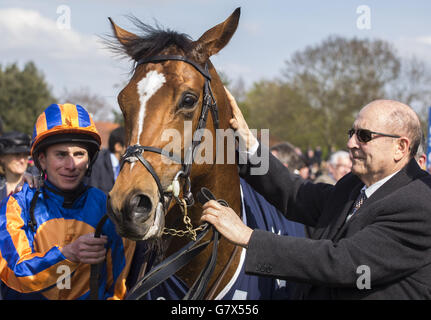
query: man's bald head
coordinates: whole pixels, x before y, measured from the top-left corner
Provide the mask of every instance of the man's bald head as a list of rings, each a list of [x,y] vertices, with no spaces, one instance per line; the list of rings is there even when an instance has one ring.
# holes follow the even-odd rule
[[[421,129],[420,122],[415,112],[408,106],[397,101],[387,100],[375,100],[361,109],[353,125],[354,133],[350,135],[347,145],[352,162],[352,172],[356,175],[368,186],[400,170],[409,163],[416,153],[421,139]],[[366,141],[359,139],[357,129],[368,130],[370,135]]]
[[[374,100],[363,108],[360,113],[364,112],[373,114],[374,119],[386,128],[387,133],[405,136],[410,139],[410,156],[414,157],[421,140],[422,132],[420,121],[417,115],[411,107],[398,101],[392,100]]]

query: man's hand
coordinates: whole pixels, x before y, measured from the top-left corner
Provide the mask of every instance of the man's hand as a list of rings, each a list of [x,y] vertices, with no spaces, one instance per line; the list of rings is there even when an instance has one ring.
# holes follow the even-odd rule
[[[42,182],[39,176],[35,176],[28,172],[25,172],[22,177],[20,181],[15,188],[13,192],[14,193],[21,191],[24,184],[24,183],[28,183],[29,187],[32,188],[37,188],[43,186],[43,180]]]
[[[241,219],[231,208],[223,206],[213,200],[211,200],[204,204],[203,209],[203,214],[201,218],[202,221],[206,221],[210,223],[226,238],[232,243],[243,247],[247,247],[253,230],[244,224]]]
[[[81,236],[73,242],[65,246],[61,250],[62,254],[69,260],[73,262],[91,264],[96,264],[101,262],[105,259],[106,251],[104,246],[107,242],[107,236],[102,235],[100,238],[95,238],[93,234],[88,234]]]
[[[230,107],[231,107],[233,117],[229,122],[232,129],[236,131],[244,144],[246,150],[242,151],[247,151],[251,149],[251,148],[257,141],[253,134],[249,129],[247,124],[232,94],[225,88]]]

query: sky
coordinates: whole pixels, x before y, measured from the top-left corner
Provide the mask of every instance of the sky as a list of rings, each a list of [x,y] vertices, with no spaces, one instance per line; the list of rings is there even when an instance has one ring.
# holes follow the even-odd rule
[[[222,71],[232,82],[242,78],[248,89],[254,82],[279,78],[286,62],[294,52],[303,50],[308,46],[315,46],[331,35],[385,40],[392,43],[398,54],[404,57],[416,56],[431,66],[431,1],[427,0],[376,0],[372,1],[334,0],[321,1],[313,0],[294,1],[286,0],[139,0],[12,0],[0,0],[0,66],[16,62],[20,66],[32,60],[43,73],[47,82],[61,104],[61,93],[85,88],[105,99],[110,108],[119,110],[116,99],[123,83],[129,78],[132,64],[130,60],[118,57],[108,50],[101,40],[103,36],[112,35],[108,16],[118,25],[129,31],[137,31],[126,16],[133,15],[144,22],[153,25],[157,23],[165,28],[188,34],[194,40],[198,39],[204,32],[227,18],[237,7],[241,7],[241,16],[238,28],[228,45],[211,59],[217,70]]]

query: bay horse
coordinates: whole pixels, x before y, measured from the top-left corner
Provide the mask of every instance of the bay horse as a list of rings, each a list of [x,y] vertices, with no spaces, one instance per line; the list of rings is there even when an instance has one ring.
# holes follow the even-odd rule
[[[193,202],[193,196],[205,186],[219,199],[225,200],[234,211],[241,214],[240,182],[236,163],[228,163],[228,154],[223,155],[223,161],[217,161],[216,128],[227,130],[232,116],[223,84],[209,58],[226,46],[237,29],[241,8],[237,8],[225,21],[208,30],[198,40],[193,41],[186,35],[168,30],[160,30],[139,22],[137,23],[145,34],[140,36],[119,27],[110,19],[114,35],[118,42],[118,48],[135,61],[135,67],[130,80],[117,98],[125,120],[127,150],[122,163],[122,167],[114,186],[109,195],[110,218],[115,224],[120,235],[133,240],[153,241],[159,246],[164,246],[164,254],[169,255],[183,247],[196,226],[201,225],[201,207]],[[235,250],[235,246],[222,237],[219,242],[217,260],[213,273],[209,281],[206,298],[214,298],[233,276],[240,260],[241,250]],[[176,274],[187,286],[191,286],[212,254],[209,246]],[[193,159],[207,139],[212,139],[213,150],[211,161],[196,164]],[[166,153],[170,142],[164,136],[167,130],[173,130],[181,135],[180,149],[182,154]],[[181,231],[165,231],[184,229],[183,218],[185,208],[187,212],[189,232],[183,237],[176,237]],[[213,135],[205,135],[204,140],[197,138],[195,133],[204,127]],[[224,150],[228,150],[228,138],[223,142]],[[177,205],[173,198],[181,200],[185,205]],[[191,123],[191,130],[186,130],[185,123]]]

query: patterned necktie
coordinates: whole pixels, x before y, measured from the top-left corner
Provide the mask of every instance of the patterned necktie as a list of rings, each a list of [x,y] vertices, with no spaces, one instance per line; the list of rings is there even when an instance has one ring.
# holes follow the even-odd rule
[[[363,203],[367,198],[366,193],[365,195],[365,190],[363,189],[353,205],[351,213],[348,215],[346,221],[350,219],[356,212],[361,206]]]

